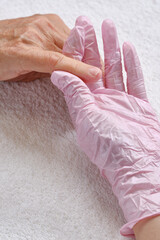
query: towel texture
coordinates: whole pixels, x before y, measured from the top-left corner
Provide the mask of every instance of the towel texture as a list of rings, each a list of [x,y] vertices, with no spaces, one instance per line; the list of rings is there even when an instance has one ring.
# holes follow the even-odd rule
[[[125,222],[122,212],[108,182],[101,177],[97,169],[80,150],[76,142],[75,132],[62,94],[57,88],[53,86],[49,78],[32,82],[18,83],[0,82],[0,89],[0,240],[63,240],[88,239],[96,240],[109,239],[118,240],[131,239],[120,236],[119,229]],[[132,41],[136,48],[142,64],[148,97],[150,102],[160,118],[160,67],[160,4],[159,0],[145,1],[132,1],[124,0],[120,1],[100,0],[85,1],[63,0],[53,1],[49,0],[43,1],[37,0],[31,1],[17,0],[13,1],[7,0],[0,0],[0,19],[12,18],[32,15],[36,13],[57,13],[71,29],[74,25],[75,19],[80,15],[86,15],[91,19],[96,31],[101,55],[103,56],[103,51],[101,35],[101,24],[103,19],[108,18],[112,19],[116,24],[121,46],[124,40]]]

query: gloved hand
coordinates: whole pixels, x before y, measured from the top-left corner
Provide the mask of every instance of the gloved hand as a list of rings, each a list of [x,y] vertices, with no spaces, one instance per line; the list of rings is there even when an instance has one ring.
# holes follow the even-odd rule
[[[88,87],[81,79],[71,74],[65,72],[59,71],[52,73],[51,79],[53,84],[63,91],[68,108],[77,133],[77,139],[80,146],[94,164],[99,168],[102,175],[109,181],[122,209],[127,222],[120,230],[120,233],[125,236],[134,236],[133,227],[139,220],[156,215],[160,215],[160,185],[159,181],[160,177],[160,124],[153,109],[148,102],[144,85],[143,75],[138,57],[134,47],[129,43],[123,43],[124,64],[127,75],[127,93],[125,90],[123,82],[120,50],[115,27],[113,23],[109,20],[105,20],[102,25],[102,32],[104,48],[105,66],[105,82],[103,87],[100,79],[100,85]],[[64,51],[72,56],[88,63],[101,67],[99,54],[93,27],[85,17],[81,17],[76,21],[76,25],[64,47]]]

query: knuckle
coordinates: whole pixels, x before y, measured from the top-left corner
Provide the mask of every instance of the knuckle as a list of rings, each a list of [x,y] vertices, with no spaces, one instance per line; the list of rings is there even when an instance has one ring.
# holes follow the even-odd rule
[[[55,57],[57,55],[58,56],[55,61],[55,66],[58,66],[56,67],[60,66],[64,58],[64,55],[60,54],[56,54]]]
[[[55,14],[52,14],[52,17],[58,20],[61,19],[59,15]]]
[[[24,30],[23,34],[22,32],[21,35],[20,34],[19,39],[17,41],[16,46],[20,46],[19,45],[33,42],[34,39],[37,39],[38,32],[37,34],[36,28],[35,30],[32,26],[27,26]]]
[[[40,15],[36,17],[33,21],[34,24],[41,25],[47,22],[48,22],[48,20],[46,16],[44,15]]]
[[[79,65],[78,61],[74,59],[73,60],[73,69],[76,73],[78,71]]]
[[[56,69],[58,70],[59,69],[60,71],[60,67],[62,62],[64,58],[65,57],[61,54],[56,53],[52,54],[51,54],[49,58],[48,63],[51,70],[52,68],[52,71]]]
[[[59,15],[52,13],[54,14],[46,14],[46,16],[49,16],[53,18],[54,19],[61,19],[59,16]]]
[[[23,27],[23,32],[25,33],[29,33],[33,31],[33,27],[31,25],[27,25]]]
[[[45,15],[50,22],[61,23],[63,23],[63,21],[59,15],[55,14],[47,14]]]

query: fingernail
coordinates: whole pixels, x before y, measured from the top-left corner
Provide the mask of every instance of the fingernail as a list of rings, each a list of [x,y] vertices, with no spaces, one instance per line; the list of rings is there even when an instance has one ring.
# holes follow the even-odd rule
[[[100,79],[102,76],[102,71],[98,68],[91,68],[89,69],[89,73],[92,77],[96,77],[96,79]]]

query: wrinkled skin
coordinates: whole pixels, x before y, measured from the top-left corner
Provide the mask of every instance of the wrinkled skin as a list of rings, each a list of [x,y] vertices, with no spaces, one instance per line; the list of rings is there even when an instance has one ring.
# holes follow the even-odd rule
[[[29,81],[34,80],[38,78],[47,77],[55,70],[62,70],[67,71],[81,77],[83,80],[90,78],[94,81],[98,80],[101,73],[100,69],[96,68],[96,70],[99,72],[93,76],[93,74],[89,74],[89,69],[92,67],[88,65],[70,58],[66,57],[62,53],[63,46],[70,32],[70,30],[67,26],[59,16],[55,14],[38,14],[31,16],[22,18],[3,20],[0,21],[0,81],[8,80],[13,81]]]

